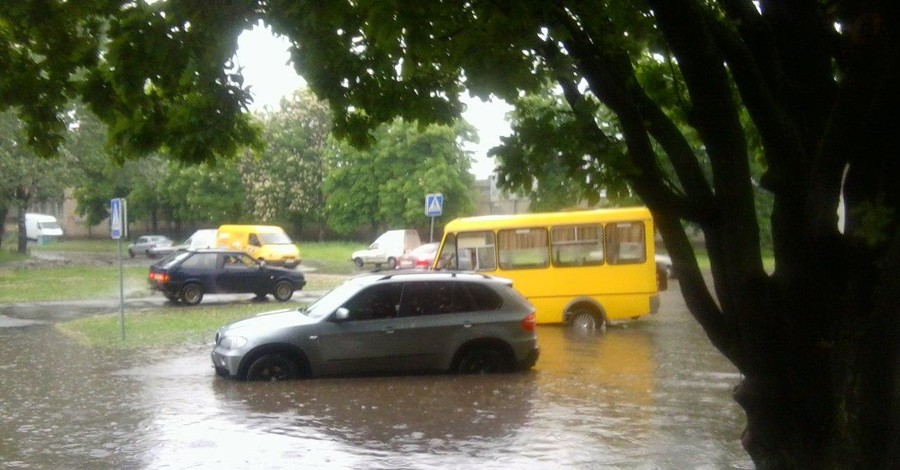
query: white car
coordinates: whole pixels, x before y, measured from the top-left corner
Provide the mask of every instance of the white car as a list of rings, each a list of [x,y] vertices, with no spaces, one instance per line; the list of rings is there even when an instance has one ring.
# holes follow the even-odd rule
[[[395,269],[401,256],[405,255],[422,244],[416,230],[408,229],[404,230],[389,230],[380,236],[365,250],[354,251],[351,255],[351,259],[358,268],[362,268],[366,264],[373,264],[376,268],[380,268],[382,264],[386,264],[389,269]]]
[[[664,254],[657,253],[655,256],[655,260],[658,272],[665,272],[667,278],[674,278],[674,273],[670,256]]]
[[[158,235],[145,235],[139,237],[132,243],[128,245],[128,253],[130,257],[135,257],[136,254],[143,254],[152,258],[151,249],[159,247],[172,247],[173,241],[166,236]]]

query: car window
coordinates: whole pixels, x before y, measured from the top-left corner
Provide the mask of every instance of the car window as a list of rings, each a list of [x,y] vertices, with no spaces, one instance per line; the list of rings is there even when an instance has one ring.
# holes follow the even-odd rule
[[[280,232],[272,232],[268,233],[264,233],[258,234],[263,243],[268,245],[289,244],[293,244],[290,238],[287,234]]]
[[[209,270],[214,270],[216,266],[217,257],[216,253],[195,253],[185,260],[181,265],[182,268]]]
[[[457,282],[430,281],[404,283],[403,294],[399,312],[403,316],[414,316],[433,315],[471,311],[475,309],[473,299],[463,283]]]
[[[355,321],[374,320],[392,318],[397,316],[400,300],[401,288],[401,284],[397,283],[374,284],[360,291],[343,306],[349,310],[349,319]]]
[[[221,255],[223,268],[227,270],[245,270],[255,266],[255,261],[247,255],[242,253],[226,253]]]
[[[473,301],[473,310],[487,311],[499,309],[502,305],[502,300],[496,292],[487,286],[477,283],[464,283],[465,288],[469,293]]]
[[[350,281],[340,285],[330,291],[307,307],[303,312],[308,316],[315,319],[319,319],[331,314],[338,308],[344,304],[348,297],[352,295],[361,288],[357,282]]]
[[[160,261],[159,265],[166,269],[170,269],[177,264],[187,257],[191,256],[191,252],[184,251],[186,252],[177,252],[172,254]]]

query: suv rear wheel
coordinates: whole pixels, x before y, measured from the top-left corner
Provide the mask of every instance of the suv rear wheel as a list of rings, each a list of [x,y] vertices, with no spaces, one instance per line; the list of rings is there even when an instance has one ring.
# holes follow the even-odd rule
[[[478,346],[465,350],[459,357],[455,371],[461,374],[481,374],[503,372],[507,372],[511,370],[510,361],[505,352],[493,346]]]

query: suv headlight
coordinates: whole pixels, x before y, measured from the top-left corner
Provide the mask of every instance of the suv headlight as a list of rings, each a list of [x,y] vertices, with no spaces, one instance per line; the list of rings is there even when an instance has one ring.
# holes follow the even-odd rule
[[[237,336],[224,336],[219,342],[219,346],[225,349],[235,349],[240,348],[247,344],[247,340],[245,337]]]

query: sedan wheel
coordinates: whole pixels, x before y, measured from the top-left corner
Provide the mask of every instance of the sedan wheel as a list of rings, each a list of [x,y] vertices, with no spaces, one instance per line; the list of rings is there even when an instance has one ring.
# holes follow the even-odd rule
[[[355,257],[354,262],[357,268],[362,268],[364,264],[363,260],[360,258],[356,258]]]
[[[255,360],[248,370],[247,376],[247,380],[254,381],[274,381],[294,379],[298,377],[298,368],[293,362],[284,356],[279,354],[267,354]]]
[[[202,287],[196,284],[189,284],[184,286],[181,292],[181,300],[186,304],[191,306],[196,305],[200,303],[203,297],[204,293]]]
[[[467,351],[461,356],[455,371],[461,374],[481,374],[501,372],[506,372],[510,370],[510,364],[505,354],[501,351],[495,348],[489,347],[478,347]]]
[[[273,294],[276,299],[283,302],[289,300],[292,296],[294,291],[293,287],[289,281],[282,280],[276,283]]]

